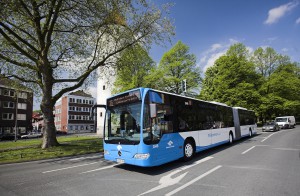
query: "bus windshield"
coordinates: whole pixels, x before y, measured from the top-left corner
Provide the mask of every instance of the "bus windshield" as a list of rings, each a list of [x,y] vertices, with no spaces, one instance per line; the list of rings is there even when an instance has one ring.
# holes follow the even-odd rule
[[[142,103],[139,99],[133,100],[132,96],[133,97],[137,95],[125,95],[124,96],[109,100],[107,109],[106,113],[105,132],[105,137],[104,139],[106,143],[115,144],[129,144],[134,145],[139,144],[140,140],[140,127],[141,111],[141,107]],[[121,102],[118,100],[122,100]],[[128,102],[125,104],[123,103]]]

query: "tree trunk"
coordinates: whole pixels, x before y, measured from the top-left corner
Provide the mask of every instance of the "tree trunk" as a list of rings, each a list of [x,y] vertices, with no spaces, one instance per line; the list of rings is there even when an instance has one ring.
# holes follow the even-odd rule
[[[44,81],[43,94],[41,105],[41,109],[43,114],[44,120],[43,141],[42,145],[42,149],[44,149],[55,146],[58,146],[59,144],[56,138],[56,130],[54,122],[54,118],[53,111],[55,103],[52,96],[53,83],[53,79],[52,75],[53,73],[50,67],[51,66],[45,66],[43,77]]]
[[[42,102],[41,107],[44,117],[44,121],[43,138],[42,149],[44,149],[55,146],[58,146],[59,144],[56,138],[56,130],[54,122],[53,108],[52,104],[46,104]]]

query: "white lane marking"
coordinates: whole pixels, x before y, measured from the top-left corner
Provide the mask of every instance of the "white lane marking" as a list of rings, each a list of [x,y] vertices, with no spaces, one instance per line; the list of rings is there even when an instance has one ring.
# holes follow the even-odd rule
[[[280,150],[293,151],[300,151],[300,149],[290,148],[274,148],[272,149]]]
[[[179,182],[188,172],[186,172],[177,177],[173,178],[171,177],[174,175],[180,172],[190,168],[204,162],[209,160],[213,158],[214,157],[206,157],[190,165],[182,167],[175,171],[167,175],[162,177],[159,182],[160,185],[157,186],[137,196],[139,196],[144,195],[161,189],[165,188],[169,186],[171,186]]]
[[[96,169],[87,171],[85,172],[79,173],[82,174],[91,173],[92,172],[99,171],[111,168],[117,165],[121,165],[119,164],[115,164],[108,166]]]
[[[252,147],[241,153],[241,154],[245,154],[256,147],[257,146],[252,146]]]
[[[73,161],[85,159],[99,158],[101,158],[101,156],[97,155],[98,156],[83,157],[75,158],[69,160],[72,161]]]
[[[267,168],[263,168],[250,166],[240,166],[228,165],[223,167],[227,167],[236,169],[240,169],[253,170],[260,170],[271,171],[275,171],[277,170]]]
[[[271,134],[261,141],[262,142],[263,142],[269,138],[273,135],[277,133],[279,132],[277,132],[275,133],[273,133]]]
[[[217,170],[221,168],[222,166],[220,165],[210,170],[196,178],[183,185],[172,191],[166,194],[166,196],[169,196],[173,195],[178,192],[189,186],[199,180],[203,178]]]
[[[64,170],[68,169],[72,169],[73,168],[85,166],[95,164],[100,162],[93,162],[91,163],[90,163],[79,165],[69,167],[63,168],[52,170],[42,172],[43,174],[53,172]]]

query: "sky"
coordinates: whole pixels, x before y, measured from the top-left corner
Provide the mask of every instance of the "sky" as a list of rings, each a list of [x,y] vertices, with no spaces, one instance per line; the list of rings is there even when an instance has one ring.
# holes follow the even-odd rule
[[[197,65],[201,67],[203,74],[208,67],[213,65],[215,60],[224,54],[232,44],[239,42],[244,44],[251,53],[259,47],[272,47],[278,53],[289,56],[293,62],[300,62],[300,0],[157,0],[156,2],[160,4],[173,2],[174,6],[170,10],[169,18],[174,21],[175,31],[175,35],[170,44],[167,43],[165,47],[157,46],[153,46],[150,51],[150,55],[155,62],[159,63],[163,55],[167,51],[180,40],[185,44],[190,47],[190,53],[196,54],[197,60]]]

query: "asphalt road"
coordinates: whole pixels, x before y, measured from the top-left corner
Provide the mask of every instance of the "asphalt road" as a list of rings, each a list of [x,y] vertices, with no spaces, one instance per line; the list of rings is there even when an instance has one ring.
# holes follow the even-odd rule
[[[86,195],[95,195],[99,196],[114,195],[130,196],[137,195],[205,195],[228,195],[232,196],[259,195],[282,196],[282,195],[295,196],[300,196],[300,125],[294,129],[284,130],[273,133],[259,133],[254,137],[241,140],[230,146],[225,145],[197,154],[194,160],[190,162],[183,162],[179,160],[159,167],[147,168],[142,168],[123,164],[119,165],[104,160],[101,154],[92,154],[84,156],[24,163],[18,164],[0,165],[0,195],[6,196],[15,195],[52,195]]]

